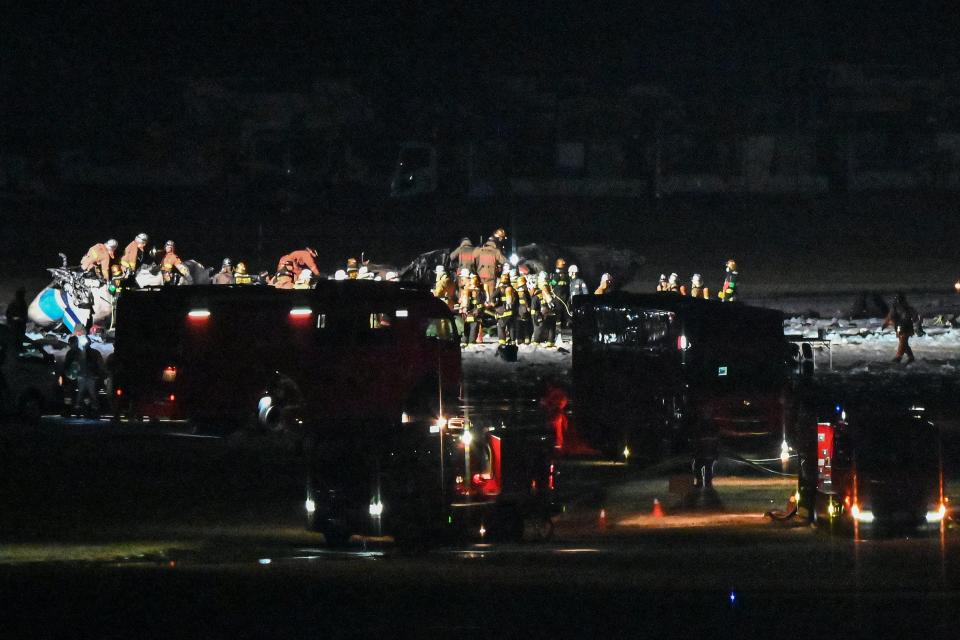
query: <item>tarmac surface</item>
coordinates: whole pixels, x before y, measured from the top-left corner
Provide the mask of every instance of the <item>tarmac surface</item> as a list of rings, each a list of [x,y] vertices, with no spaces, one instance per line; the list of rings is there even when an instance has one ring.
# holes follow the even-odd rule
[[[355,538],[347,551],[327,551],[320,536],[302,528],[302,467],[295,446],[271,436],[224,437],[174,424],[113,423],[48,418],[37,428],[6,424],[0,439],[3,474],[0,543],[0,614],[6,637],[241,637],[422,637],[663,636],[709,633],[712,638],[819,630],[848,631],[852,637],[883,637],[897,631],[954,638],[960,581],[960,532],[952,524],[929,534],[873,539],[813,529],[799,520],[773,521],[763,513],[783,507],[794,486],[790,476],[728,475],[717,479],[715,502],[686,507],[669,474],[651,476],[630,465],[571,460],[561,465],[560,485],[566,506],[549,543],[492,543],[473,533],[450,544],[414,553],[398,550],[389,539]],[[665,516],[653,516],[653,498],[660,500]]]

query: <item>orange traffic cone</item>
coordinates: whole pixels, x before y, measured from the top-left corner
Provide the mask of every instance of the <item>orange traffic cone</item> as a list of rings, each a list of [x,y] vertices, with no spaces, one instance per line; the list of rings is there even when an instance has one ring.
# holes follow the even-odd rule
[[[606,513],[605,509],[601,508],[599,513],[598,524],[598,529],[602,530],[606,529],[607,523]]]
[[[657,518],[662,517],[665,515],[659,500],[655,497],[653,504],[652,516]]]
[[[797,503],[797,499],[795,494],[791,494],[788,499],[785,511],[788,515],[793,515],[796,511],[798,506]]]

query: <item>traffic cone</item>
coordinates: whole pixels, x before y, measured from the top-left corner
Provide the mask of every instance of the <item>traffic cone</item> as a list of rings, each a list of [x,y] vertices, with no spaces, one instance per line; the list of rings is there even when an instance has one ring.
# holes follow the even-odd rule
[[[660,517],[664,517],[664,512],[662,508],[661,504],[657,498],[655,498],[653,504],[652,517],[658,518]]]
[[[788,499],[785,511],[786,514],[790,515],[795,513],[797,509],[797,501],[796,494],[791,494]]]

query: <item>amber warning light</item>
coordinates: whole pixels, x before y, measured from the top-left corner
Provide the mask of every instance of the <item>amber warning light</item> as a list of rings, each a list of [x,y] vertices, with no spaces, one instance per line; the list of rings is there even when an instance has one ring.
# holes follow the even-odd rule
[[[177,376],[177,368],[173,366],[168,366],[163,369],[162,376],[162,381],[166,383],[171,383],[175,381]]]

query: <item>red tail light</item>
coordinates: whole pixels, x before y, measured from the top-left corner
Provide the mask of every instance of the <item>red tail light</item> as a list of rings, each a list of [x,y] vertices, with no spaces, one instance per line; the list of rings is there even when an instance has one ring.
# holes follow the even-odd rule
[[[122,388],[118,388],[115,390],[115,394],[117,397],[121,397],[123,394],[123,390]]]

